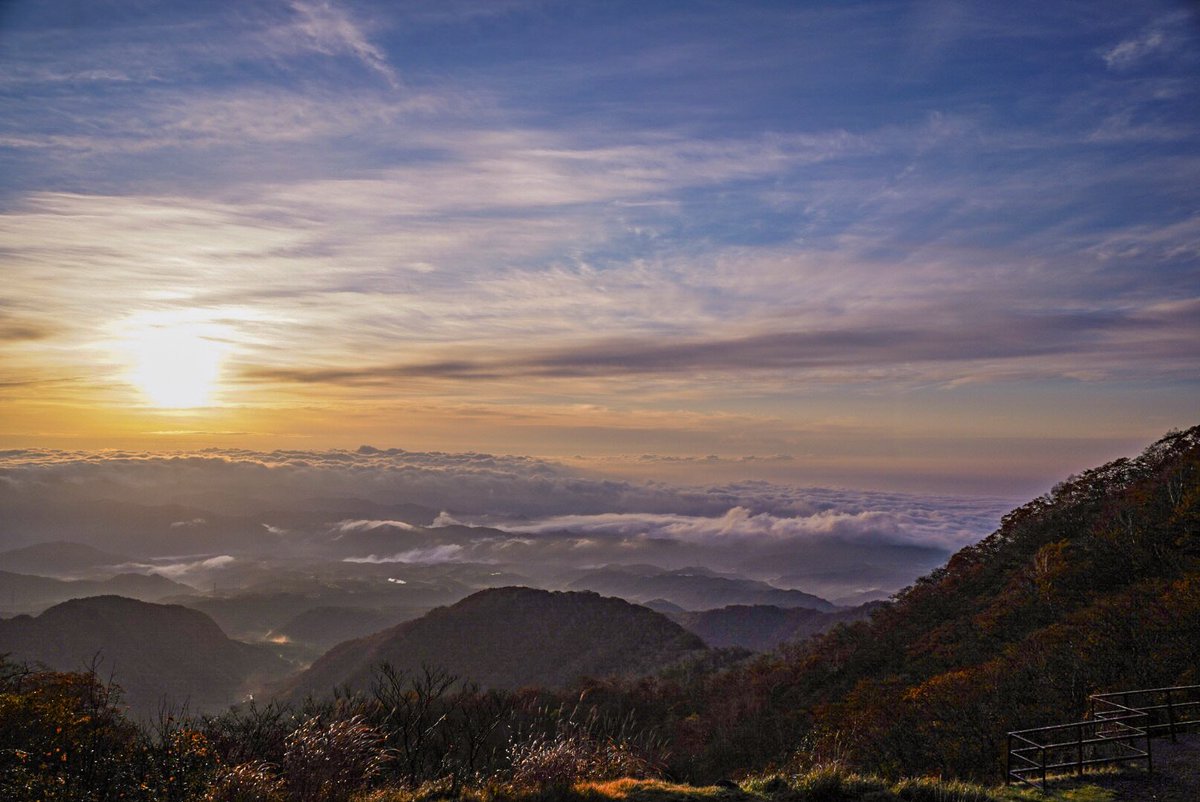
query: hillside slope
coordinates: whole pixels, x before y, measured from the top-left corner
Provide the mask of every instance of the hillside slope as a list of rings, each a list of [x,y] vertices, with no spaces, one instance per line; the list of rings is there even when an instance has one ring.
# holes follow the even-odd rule
[[[1164,437],[1138,457],[1118,460],[1071,478],[1004,517],[999,529],[879,608],[869,620],[844,626],[746,666],[681,687],[626,688],[612,698],[673,729],[673,772],[694,779],[710,779],[787,760],[802,742],[815,755],[830,754],[868,770],[894,775],[934,774],[989,780],[1001,772],[1005,731],[1070,720],[1085,715],[1087,696],[1092,692],[1200,683],[1200,426]]]
[[[99,673],[106,678],[111,674],[125,692],[125,699],[136,714],[154,714],[163,700],[178,706],[186,702],[192,712],[216,711],[237,702],[267,679],[280,676],[288,666],[268,651],[229,639],[205,614],[177,605],[158,605],[116,596],[102,596],[71,600],[55,606],[36,617],[24,616],[0,621],[0,653],[8,653],[15,660],[46,665],[54,670],[77,671],[87,667],[95,656],[100,657]]]
[[[8,614],[26,613],[34,614],[63,601],[93,596],[116,595],[147,601],[158,601],[171,596],[194,593],[194,588],[155,574],[122,573],[102,580],[65,580],[42,576],[0,571],[0,609]]]
[[[66,541],[53,541],[38,543],[0,553],[0,563],[7,571],[38,575],[60,575],[103,566],[115,566],[133,561],[131,557],[99,549],[88,545]]]
[[[802,640],[825,631],[838,624],[865,619],[882,604],[870,603],[846,610],[827,612],[806,608],[784,608],[768,605],[733,605],[717,609],[700,611],[663,611],[667,616],[698,636],[712,648],[742,648],[760,652],[769,652],[788,642]]]
[[[823,598],[797,590],[777,588],[763,581],[721,575],[699,568],[667,570],[653,566],[612,565],[586,572],[568,585],[570,589],[591,591],[640,603],[653,600],[664,600],[687,610],[708,610],[734,605],[770,605],[786,608],[805,608],[829,612],[836,610],[835,606]]]
[[[323,606],[308,609],[295,616],[269,634],[267,639],[278,639],[313,646],[325,651],[348,639],[362,638],[415,616],[406,616],[402,612],[354,607]]]
[[[525,686],[560,687],[582,676],[635,675],[652,672],[706,651],[703,641],[660,614],[624,601],[583,592],[554,592],[518,587],[483,590],[451,606],[436,609],[422,617],[368,637],[343,643],[331,650],[291,683],[289,691],[294,698],[308,693],[325,694],[338,685],[366,688],[376,667],[385,660],[398,668],[414,670],[424,665],[440,667],[489,688],[513,688]]]

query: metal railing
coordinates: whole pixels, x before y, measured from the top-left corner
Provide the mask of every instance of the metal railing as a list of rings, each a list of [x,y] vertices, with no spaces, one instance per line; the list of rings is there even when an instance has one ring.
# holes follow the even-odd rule
[[[1089,697],[1089,714],[1086,720],[1008,732],[1005,765],[1005,783],[1019,782],[1046,790],[1047,775],[1072,770],[1078,775],[1088,768],[1104,765],[1145,762],[1147,774],[1153,770],[1151,738],[1167,734],[1174,740],[1178,733],[1193,725],[1200,725],[1200,684],[1096,694]]]
[[[1145,761],[1148,772],[1152,767],[1149,732],[1144,725],[1147,715],[1135,712],[1125,717],[1081,721],[1011,732],[1008,736],[1006,779],[1040,787],[1045,791],[1048,774],[1072,769],[1078,775],[1086,768],[1110,764]]]
[[[1131,709],[1146,713],[1149,719],[1146,726],[1152,736],[1169,735],[1174,743],[1177,739],[1177,735],[1192,726],[1200,725],[1200,685],[1190,685],[1097,694],[1090,695],[1091,711],[1089,718],[1106,718]]]

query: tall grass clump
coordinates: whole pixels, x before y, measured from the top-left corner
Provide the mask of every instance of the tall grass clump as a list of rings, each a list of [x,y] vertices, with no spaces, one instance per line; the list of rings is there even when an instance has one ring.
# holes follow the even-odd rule
[[[293,802],[345,802],[355,793],[363,789],[380,770],[384,760],[381,734],[356,716],[349,719],[335,720],[327,724],[314,717],[305,721],[287,737],[281,768],[287,796]]]
[[[220,767],[215,773],[203,798],[203,802],[286,802],[287,798],[283,781],[269,764],[261,762],[254,762]]]

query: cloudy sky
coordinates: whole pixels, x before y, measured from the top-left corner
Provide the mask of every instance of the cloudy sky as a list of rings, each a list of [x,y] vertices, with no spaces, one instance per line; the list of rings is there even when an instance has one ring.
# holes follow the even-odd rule
[[[69,449],[352,449],[360,445],[530,455],[564,461],[577,471],[701,484],[759,479],[834,486],[1022,497],[1200,417],[1200,20],[1188,2],[647,2],[522,0],[185,2],[14,0],[0,6],[0,447]]]

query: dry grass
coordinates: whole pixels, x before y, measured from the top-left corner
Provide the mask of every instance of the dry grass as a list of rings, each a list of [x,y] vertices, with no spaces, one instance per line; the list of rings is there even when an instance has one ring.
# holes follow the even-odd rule
[[[943,781],[931,778],[909,779],[894,783],[876,777],[861,775],[833,766],[823,766],[802,774],[761,776],[737,784],[699,787],[662,781],[625,778],[609,780],[577,782],[569,786],[521,787],[508,784],[461,790],[454,796],[455,802],[1024,802],[1036,799],[1040,802],[1108,802],[1113,798],[1097,788],[1082,787],[1071,789],[1065,794],[1053,792],[1046,796],[1032,796],[1032,792]],[[358,802],[432,802],[449,798],[444,789],[427,786],[416,791],[382,791],[360,798]]]

